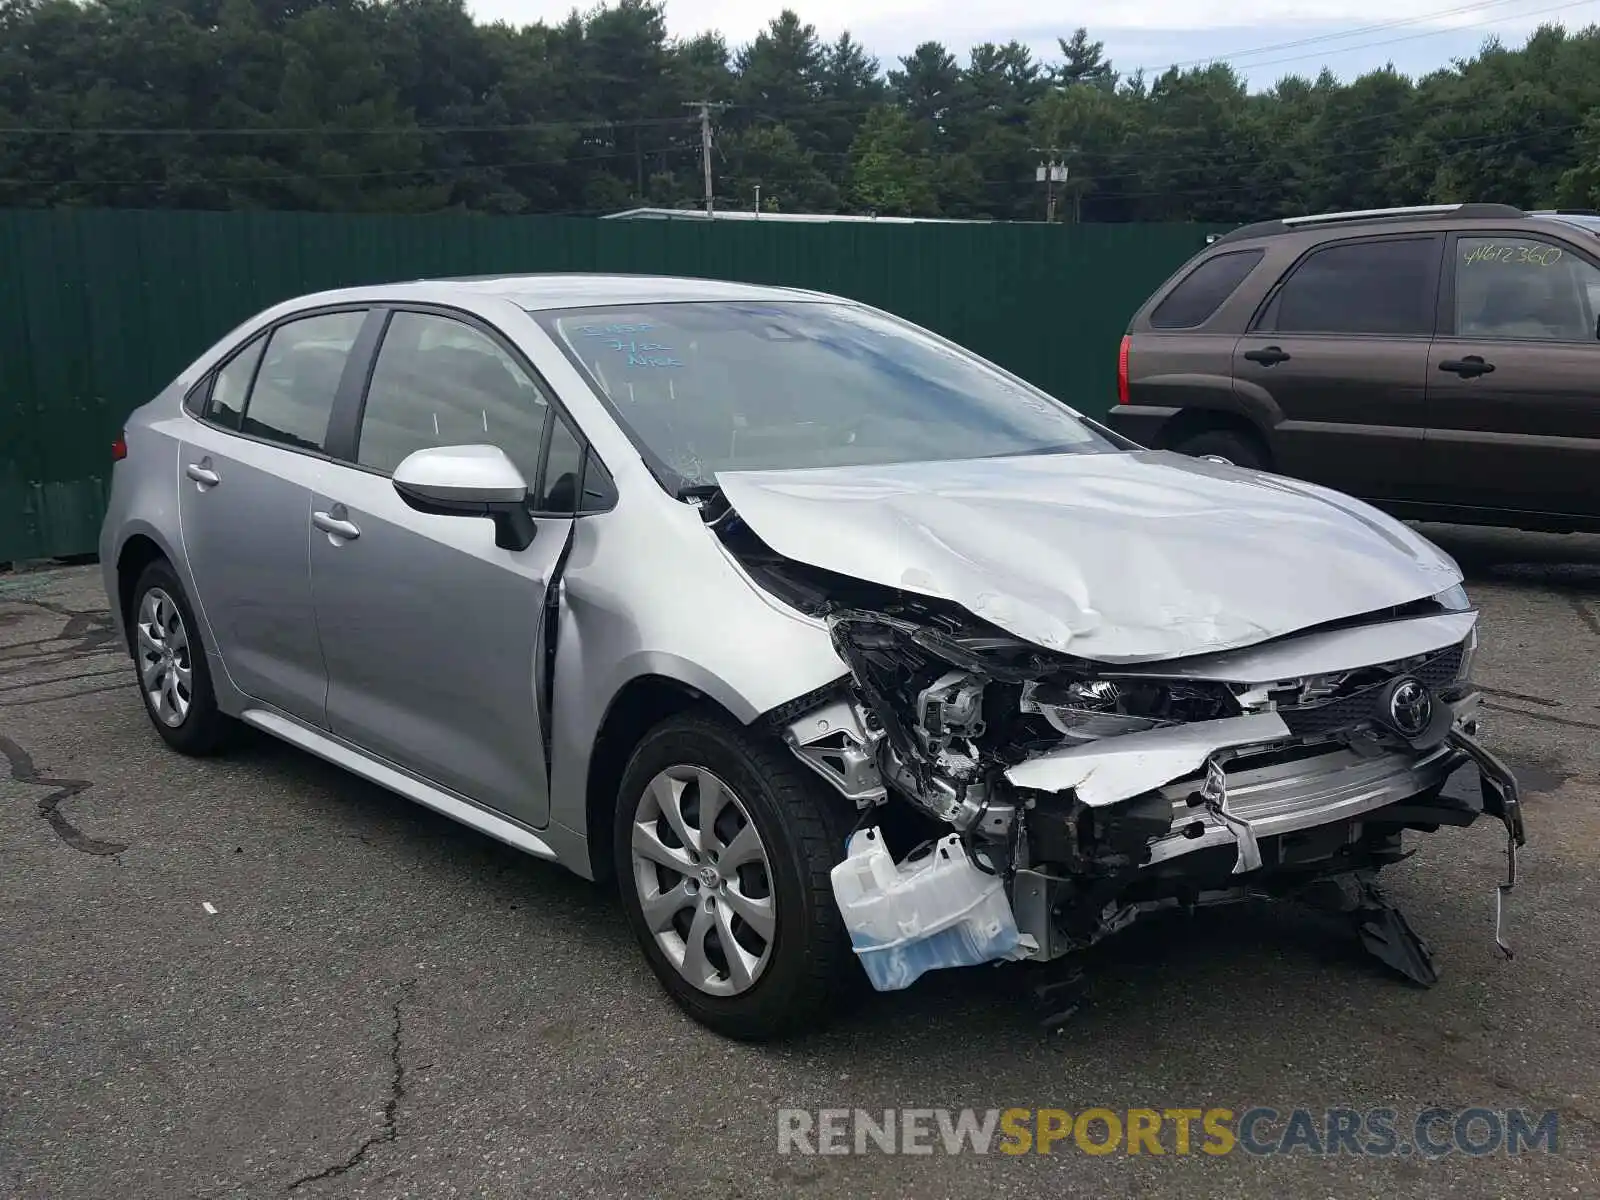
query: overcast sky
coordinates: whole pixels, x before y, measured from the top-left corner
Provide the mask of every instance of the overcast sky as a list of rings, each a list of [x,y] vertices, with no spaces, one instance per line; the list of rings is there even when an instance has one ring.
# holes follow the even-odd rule
[[[667,0],[667,19],[671,34],[686,37],[711,28],[721,31],[733,49],[747,42],[784,7],[792,7],[829,41],[846,28],[888,67],[922,40],[940,40],[964,61],[967,48],[979,42],[1024,41],[1042,57],[1057,58],[1056,39],[1083,23],[1121,72],[1143,66],[1151,70],[1204,58],[1227,57],[1258,89],[1289,73],[1316,74],[1325,64],[1345,79],[1392,61],[1398,70],[1415,76],[1476,52],[1490,33],[1515,48],[1542,22],[1557,22],[1575,30],[1600,20],[1600,0],[1102,0],[1079,17],[1045,18],[1040,12],[1058,6],[1021,0],[788,0]],[[575,8],[590,8],[589,0],[467,0],[479,20],[558,22]]]

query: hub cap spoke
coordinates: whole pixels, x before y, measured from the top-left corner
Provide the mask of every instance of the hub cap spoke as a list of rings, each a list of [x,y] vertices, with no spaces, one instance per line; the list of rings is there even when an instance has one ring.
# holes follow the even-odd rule
[[[680,764],[663,769],[647,786],[638,807],[630,839],[633,877],[645,922],[662,953],[686,981],[705,993],[724,996],[742,993],[756,984],[768,965],[776,932],[776,913],[769,859],[763,841],[744,803],[719,777],[701,767]]]

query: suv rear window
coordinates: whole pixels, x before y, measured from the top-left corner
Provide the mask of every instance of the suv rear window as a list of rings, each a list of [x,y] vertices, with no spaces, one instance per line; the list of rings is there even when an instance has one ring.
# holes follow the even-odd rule
[[[1251,249],[1220,254],[1200,263],[1155,307],[1149,319],[1151,327],[1157,329],[1186,329],[1202,325],[1241,284],[1263,257],[1263,249]]]
[[[1440,244],[1438,238],[1429,236],[1328,245],[1309,254],[1281,286],[1260,327],[1265,330],[1286,333],[1422,335],[1432,334]]]

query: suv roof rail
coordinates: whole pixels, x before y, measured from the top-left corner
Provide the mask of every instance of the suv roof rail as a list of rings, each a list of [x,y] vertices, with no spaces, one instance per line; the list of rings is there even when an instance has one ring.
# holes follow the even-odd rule
[[[1534,215],[1518,207],[1495,203],[1464,202],[1460,203],[1396,207],[1312,214],[1261,221],[1241,226],[1209,241],[1211,245],[1284,234],[1306,228],[1345,223],[1355,224],[1374,221],[1454,217],[1458,219],[1521,219]]]
[[[1280,223],[1290,227],[1344,221],[1357,221],[1375,218],[1398,217],[1454,216],[1463,218],[1482,217],[1522,217],[1527,215],[1524,210],[1510,205],[1478,203],[1442,204],[1395,207],[1327,213],[1283,218]]]

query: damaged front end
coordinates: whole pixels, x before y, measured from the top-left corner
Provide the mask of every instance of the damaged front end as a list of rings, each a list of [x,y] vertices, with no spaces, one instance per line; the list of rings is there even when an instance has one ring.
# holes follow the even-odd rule
[[[1477,741],[1479,698],[1469,680],[1477,621],[1457,593],[1272,639],[1259,646],[1156,662],[1098,663],[1023,641],[948,602],[829,574],[772,553],[724,509],[709,520],[756,583],[824,621],[851,677],[831,694],[801,699],[773,717],[792,752],[861,810],[861,821],[834,878],[835,893],[863,964],[879,989],[905,987],[926,969],[1005,959],[1052,960],[1091,945],[1149,912],[1266,897],[1310,901],[1348,915],[1364,944],[1394,969],[1425,985],[1436,979],[1428,949],[1373,884],[1379,869],[1406,856],[1402,834],[1470,824],[1486,812],[1507,828],[1508,889],[1524,836],[1515,780]],[[1469,764],[1482,780],[1478,797],[1444,794],[1446,779]]]

